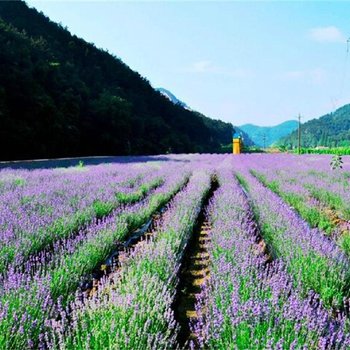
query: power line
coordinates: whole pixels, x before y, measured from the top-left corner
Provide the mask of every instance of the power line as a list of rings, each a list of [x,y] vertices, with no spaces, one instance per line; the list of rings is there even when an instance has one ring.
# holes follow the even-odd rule
[[[301,154],[301,116],[299,112],[298,119],[298,153]]]
[[[260,136],[262,136],[263,144],[263,148],[266,149],[266,134],[265,133]]]
[[[333,108],[336,109],[339,105],[338,106],[338,101],[342,99],[345,88],[345,84],[347,76],[347,74],[348,68],[347,70],[349,56],[350,48],[350,37],[349,37],[346,42],[346,51],[344,61],[342,68],[339,94],[338,98],[333,99],[335,100],[335,102]]]

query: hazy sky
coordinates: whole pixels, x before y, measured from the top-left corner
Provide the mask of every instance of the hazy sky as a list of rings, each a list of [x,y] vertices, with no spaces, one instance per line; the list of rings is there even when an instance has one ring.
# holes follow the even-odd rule
[[[295,118],[299,112],[304,116],[304,121],[325,114],[346,103],[350,103],[350,56],[347,60],[347,39],[350,35],[350,2],[182,2],[50,1],[37,1],[29,0],[28,4],[42,11],[53,20],[61,23],[73,33],[116,55],[132,68],[148,79],[154,87],[165,87],[191,107],[209,116],[232,122],[236,125],[251,123],[262,125],[273,125],[286,120]]]

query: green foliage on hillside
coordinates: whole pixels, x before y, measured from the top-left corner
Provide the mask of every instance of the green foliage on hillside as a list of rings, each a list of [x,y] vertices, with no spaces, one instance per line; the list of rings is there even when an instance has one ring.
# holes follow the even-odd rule
[[[172,152],[220,152],[222,145],[231,142],[232,124],[214,121],[173,104],[152,88],[147,80],[131,69],[118,58],[71,34],[62,26],[52,22],[45,16],[20,1],[0,2],[0,123],[0,160],[93,155],[150,154]]]
[[[268,147],[272,146],[275,142],[279,140],[283,137],[289,134],[293,131],[298,127],[298,121],[290,120],[275,126],[270,127],[266,127],[258,126],[251,124],[247,124],[240,126],[240,130],[241,129],[246,132],[254,143],[262,148],[264,145],[263,138],[265,135],[265,146]]]
[[[326,148],[320,147],[322,148],[315,147],[317,148],[301,148],[300,154],[329,154],[342,156],[343,155],[350,155],[350,147],[342,147]],[[296,154],[298,154],[299,153],[297,148],[295,148],[292,152]]]
[[[224,122],[220,120],[211,119],[206,117],[202,114],[198,112],[193,112],[197,115],[202,119],[204,123],[209,129],[213,130],[213,136],[212,134],[213,139],[226,140],[226,143],[229,144],[230,148],[231,151],[229,153],[232,151],[232,130],[231,128],[231,133],[227,139],[227,123]],[[245,132],[238,127],[234,126],[234,130],[242,135],[242,139],[245,146],[249,147],[254,145],[253,141],[250,138]]]
[[[302,146],[306,148],[311,148],[323,146],[324,147],[346,147],[350,146],[350,103],[338,109],[333,113],[328,114],[317,119],[313,119],[301,125],[301,134]],[[297,147],[298,141],[298,134],[296,130],[288,136],[278,141],[278,144],[289,148],[293,148]]]

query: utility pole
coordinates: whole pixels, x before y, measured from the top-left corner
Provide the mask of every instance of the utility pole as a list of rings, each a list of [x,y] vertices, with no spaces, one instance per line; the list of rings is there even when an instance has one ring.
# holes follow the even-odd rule
[[[299,121],[298,126],[298,153],[300,156],[301,152],[301,116],[299,112],[298,119],[298,123]]]
[[[263,148],[266,149],[266,134],[264,134],[262,135],[263,143]]]

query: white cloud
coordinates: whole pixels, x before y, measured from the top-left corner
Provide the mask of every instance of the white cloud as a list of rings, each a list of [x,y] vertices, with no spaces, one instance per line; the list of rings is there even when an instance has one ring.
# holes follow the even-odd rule
[[[245,69],[230,69],[216,65],[212,62],[208,60],[202,60],[196,62],[192,64],[191,68],[189,70],[190,72],[199,73],[207,73],[224,75],[232,77],[240,78],[244,78],[251,77],[253,74],[251,70]]]
[[[335,43],[340,42],[344,43],[346,41],[346,37],[345,36],[337,27],[333,26],[330,26],[326,27],[322,27],[312,28],[309,33],[311,39],[315,41],[322,42],[331,42]]]
[[[304,77],[305,73],[302,71],[294,70],[292,71],[288,71],[283,73],[282,76],[285,80],[299,80]]]
[[[327,73],[324,69],[318,68],[311,70],[308,73],[310,82],[316,85],[321,85],[326,81],[327,77]]]
[[[324,84],[327,79],[328,74],[327,73],[324,69],[318,68],[314,68],[316,69],[306,70],[293,70],[287,71],[281,74],[281,78],[284,80],[289,81],[301,81],[306,83],[310,83],[314,85],[320,85]]]
[[[248,69],[236,69],[234,70],[228,71],[227,74],[232,77],[241,78],[246,78],[253,77],[253,71]]]
[[[211,61],[207,60],[204,60],[200,61],[193,63],[192,67],[192,71],[198,73],[216,73],[220,72],[220,68],[214,65]]]

